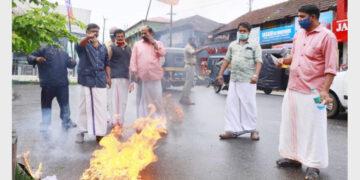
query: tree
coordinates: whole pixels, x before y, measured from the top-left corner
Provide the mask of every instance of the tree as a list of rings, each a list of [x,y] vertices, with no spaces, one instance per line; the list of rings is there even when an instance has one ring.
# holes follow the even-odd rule
[[[27,54],[32,53],[32,52],[41,48],[41,43],[42,43],[60,46],[61,45],[53,41],[64,37],[68,38],[70,42],[75,42],[79,39],[69,31],[66,26],[69,22],[65,16],[59,13],[55,13],[55,9],[58,5],[58,2],[52,3],[47,0],[28,0],[28,2],[33,3],[37,6],[31,8],[23,13],[16,13],[15,9],[18,7],[18,3],[24,4],[27,0],[12,0],[12,9],[13,7],[12,16],[12,52],[19,52]],[[85,24],[78,20],[74,19],[70,19],[70,23],[73,25],[79,26],[80,28],[85,29]]]

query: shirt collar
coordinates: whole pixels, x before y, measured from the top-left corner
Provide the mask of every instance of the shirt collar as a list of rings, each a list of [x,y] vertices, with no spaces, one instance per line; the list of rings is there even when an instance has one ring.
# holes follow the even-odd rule
[[[306,31],[307,34],[313,33],[320,32],[323,28],[322,24],[319,24],[316,28],[309,32]]]

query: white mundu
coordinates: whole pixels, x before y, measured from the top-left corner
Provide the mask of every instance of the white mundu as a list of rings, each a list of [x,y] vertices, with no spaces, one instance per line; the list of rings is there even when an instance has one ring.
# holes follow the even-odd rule
[[[81,134],[86,132],[95,136],[105,136],[107,129],[107,93],[106,88],[101,88],[81,86],[80,93],[79,118],[77,124]]]
[[[305,94],[294,91],[288,89],[284,96],[282,107],[282,119],[280,129],[280,133],[279,152],[282,157],[298,161],[306,166],[314,168],[326,168],[328,165],[328,155],[327,132],[327,121],[326,108],[319,110],[316,105],[311,94]]]
[[[236,82],[230,81],[228,94],[226,102],[225,125],[225,132],[233,133],[239,135],[243,134],[243,133],[252,131],[256,130],[257,111],[256,106],[256,84],[252,84],[248,82]]]
[[[112,124],[114,124],[118,123],[122,126],[124,122],[125,118],[125,113],[127,104],[129,85],[129,79],[123,78],[112,78],[111,81],[111,92],[110,90],[111,98],[110,115]]]

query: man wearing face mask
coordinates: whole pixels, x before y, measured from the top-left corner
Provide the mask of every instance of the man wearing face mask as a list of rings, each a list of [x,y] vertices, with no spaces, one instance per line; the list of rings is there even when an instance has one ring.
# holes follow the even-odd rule
[[[219,135],[221,139],[237,138],[239,136],[246,133],[250,133],[251,140],[259,140],[259,134],[256,128],[257,113],[256,104],[256,85],[262,64],[262,51],[260,45],[257,43],[247,41],[252,27],[248,22],[243,22],[238,25],[239,39],[232,42],[230,44],[220,71],[218,77],[219,83],[222,83],[223,78],[223,74],[225,70],[231,62],[231,75],[226,103],[225,124],[225,133]]]
[[[185,47],[184,52],[185,68],[186,74],[186,78],[183,90],[180,101],[178,101],[182,104],[189,105],[194,105],[195,103],[191,101],[189,97],[192,85],[193,85],[195,71],[196,69],[196,55],[205,50],[210,48],[207,46],[196,50],[197,47],[195,43],[195,37],[190,37],[188,41],[188,43]]]
[[[115,43],[111,44],[108,50],[110,62],[111,78],[111,84],[112,86],[110,92],[111,101],[110,112],[111,118],[111,122],[113,126],[118,125],[122,127],[124,122],[124,118],[126,107],[128,95],[129,83],[129,68],[131,53],[130,47],[125,44],[125,33],[122,29],[118,29],[114,31],[115,39]]]
[[[287,89],[283,99],[280,132],[279,150],[280,154],[283,158],[276,162],[279,167],[296,167],[300,168],[303,165],[307,166],[305,179],[319,179],[319,168],[326,168],[328,165],[327,124],[326,108],[318,110],[311,93],[311,88],[315,88],[320,93],[321,101],[325,101],[325,105],[333,101],[329,95],[329,89],[336,74],[338,63],[338,53],[337,40],[334,34],[320,24],[319,19],[320,9],[315,5],[303,5],[298,11],[299,23],[302,29],[297,32],[293,40],[291,55],[289,58],[283,58],[278,60],[277,67],[280,68],[283,64],[290,65],[290,74]]]
[[[115,35],[114,34],[115,30],[119,29],[116,27],[112,27],[112,29],[111,27],[109,31],[110,39],[110,40],[106,42],[105,43],[107,49],[109,49],[111,44],[114,44],[115,40]]]
[[[78,82],[81,86],[80,93],[79,120],[78,118],[79,135],[78,133],[76,142],[80,143],[84,143],[84,133],[90,133],[96,136],[96,140],[99,142],[103,136],[105,136],[107,128],[107,96],[106,85],[111,86],[110,69],[108,56],[108,52],[105,46],[99,42],[97,38],[99,33],[99,26],[91,23],[87,25],[86,37],[82,38],[79,43],[74,44],[79,57],[78,76]]]
[[[156,106],[156,112],[152,114],[151,118],[165,118],[164,109],[162,103],[162,91],[161,80],[163,76],[163,72],[162,65],[160,59],[162,57],[167,53],[163,45],[160,41],[156,41],[153,36],[153,29],[149,26],[143,26],[141,29],[141,34],[143,39],[135,43],[133,47],[130,63],[130,69],[132,76],[138,85],[137,92],[137,114],[138,118],[145,117],[149,116],[149,110],[148,105],[152,104]]]

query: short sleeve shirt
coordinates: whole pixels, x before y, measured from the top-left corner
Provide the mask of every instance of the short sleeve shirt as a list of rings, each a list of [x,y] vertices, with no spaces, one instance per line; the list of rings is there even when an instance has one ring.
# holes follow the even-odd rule
[[[189,44],[188,43],[185,47],[184,52],[185,65],[186,64],[190,63],[191,64],[196,64],[196,54],[191,54],[195,52],[195,49]]]
[[[236,40],[232,42],[231,42],[228,48],[225,58],[227,61],[231,62],[231,73],[230,80],[234,82],[250,82],[255,72],[256,63],[258,62],[262,63],[262,51],[260,46],[258,43],[248,42],[244,44],[240,44],[240,42]]]

